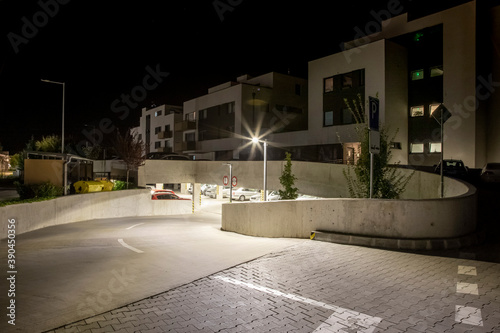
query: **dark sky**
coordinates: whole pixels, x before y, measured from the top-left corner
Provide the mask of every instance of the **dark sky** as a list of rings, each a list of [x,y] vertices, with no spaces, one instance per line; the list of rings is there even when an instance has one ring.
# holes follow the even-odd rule
[[[61,134],[61,86],[40,82],[41,78],[66,82],[66,136],[80,140],[84,125],[97,126],[102,119],[109,118],[114,126],[124,129],[138,125],[142,107],[152,103],[182,105],[183,101],[205,94],[209,87],[231,80],[242,74],[258,75],[274,71],[307,77],[307,62],[340,51],[339,42],[354,39],[356,26],[363,32],[367,23],[375,20],[371,12],[386,9],[391,0],[366,2],[255,0],[158,1],[109,1],[93,2],[77,0],[42,0],[38,1],[0,0],[0,143],[13,154],[22,149],[32,134],[38,140],[44,135]],[[113,112],[113,102],[143,86],[148,67],[162,72],[161,83],[153,88],[154,80],[148,81],[151,88],[143,102],[136,107],[128,106],[130,113],[125,117],[120,113]],[[227,7],[221,17],[214,6],[214,2]]]

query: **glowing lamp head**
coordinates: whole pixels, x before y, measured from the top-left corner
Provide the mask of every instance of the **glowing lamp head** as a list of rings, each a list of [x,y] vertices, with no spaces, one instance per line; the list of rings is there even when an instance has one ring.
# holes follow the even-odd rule
[[[259,141],[260,140],[256,137],[253,137],[252,140],[253,143],[258,143]]]

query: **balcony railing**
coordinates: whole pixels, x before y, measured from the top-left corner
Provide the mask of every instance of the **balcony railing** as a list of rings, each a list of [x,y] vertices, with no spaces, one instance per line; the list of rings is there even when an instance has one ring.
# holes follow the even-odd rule
[[[172,138],[173,134],[174,133],[170,130],[168,131],[162,131],[158,133],[158,139],[168,139]]]
[[[181,121],[183,122],[179,122],[175,123],[175,131],[182,131],[196,129],[196,122],[194,121]]]
[[[158,149],[157,147],[157,152],[166,153],[172,153],[172,148],[170,147],[159,147]]]

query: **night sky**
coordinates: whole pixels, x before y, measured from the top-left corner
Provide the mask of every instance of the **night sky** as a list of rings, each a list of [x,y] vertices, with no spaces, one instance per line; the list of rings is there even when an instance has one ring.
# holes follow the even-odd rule
[[[372,11],[379,12],[395,0],[371,1],[365,6],[359,1],[300,1],[228,0],[186,1],[109,1],[94,3],[78,0],[42,0],[38,1],[0,0],[0,26],[1,32],[0,57],[0,142],[11,154],[20,151],[32,135],[38,140],[44,135],[61,134],[61,108],[62,86],[42,83],[40,79],[66,82],[66,140],[80,141],[83,130],[97,126],[106,117],[118,128],[125,129],[138,125],[142,106],[165,104],[180,105],[185,101],[207,93],[209,87],[232,80],[243,74],[257,75],[275,71],[307,78],[307,62],[340,51],[340,42],[354,39],[357,29],[364,31],[367,23],[375,20]],[[138,93],[146,91],[146,95],[140,103],[122,101],[122,96],[131,94],[134,89]],[[113,112],[124,106],[129,112]],[[156,71],[156,81],[150,73]],[[143,81],[148,74],[151,78]]]

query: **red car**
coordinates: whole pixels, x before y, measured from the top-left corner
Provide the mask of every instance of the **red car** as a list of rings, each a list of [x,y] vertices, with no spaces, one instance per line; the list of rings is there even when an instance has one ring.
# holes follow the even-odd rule
[[[191,199],[181,198],[174,193],[172,192],[161,191],[163,192],[156,193],[152,195],[152,200],[189,200]]]

